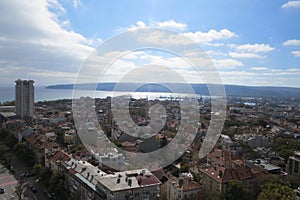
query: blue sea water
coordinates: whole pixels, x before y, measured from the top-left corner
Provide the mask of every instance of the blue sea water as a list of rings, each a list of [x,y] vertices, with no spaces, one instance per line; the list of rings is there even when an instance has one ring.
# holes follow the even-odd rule
[[[69,89],[48,89],[45,87],[35,87],[35,102],[42,101],[52,100],[65,99],[72,99],[73,95],[73,90]],[[123,92],[118,92],[118,96],[119,95],[131,94],[133,98],[143,98],[154,99],[160,97],[167,98],[176,96],[177,97],[187,96],[185,95],[187,94],[179,94],[175,95],[171,93],[145,92],[137,92],[133,93]],[[76,93],[80,96],[84,97],[88,96],[90,97],[105,98],[108,96],[113,96],[117,95],[110,91],[96,91],[86,90],[82,90]],[[15,88],[13,87],[0,87],[0,102],[2,103],[15,100]]]
[[[66,90],[50,89],[46,89],[46,87],[35,87],[35,102],[40,101],[48,100],[67,99],[65,98],[71,99],[72,97],[72,90]],[[15,88],[13,87],[0,87],[0,102],[2,103],[7,101],[11,101],[15,100]]]

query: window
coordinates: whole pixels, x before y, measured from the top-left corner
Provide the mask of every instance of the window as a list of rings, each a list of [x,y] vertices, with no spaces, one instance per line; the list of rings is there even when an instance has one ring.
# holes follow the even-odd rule
[[[295,160],[294,163],[294,173],[297,173],[298,175],[299,163],[299,162]]]

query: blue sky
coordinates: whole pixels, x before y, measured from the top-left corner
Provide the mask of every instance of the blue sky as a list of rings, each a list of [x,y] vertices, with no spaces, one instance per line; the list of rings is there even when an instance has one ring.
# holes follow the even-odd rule
[[[235,0],[179,1],[157,1],[153,0],[145,1],[120,1],[76,0],[37,0],[27,1],[9,0],[0,2],[0,12],[2,16],[0,20],[0,85],[13,85],[16,78],[34,79],[39,86],[52,84],[71,83],[75,81],[78,70],[93,49],[110,38],[126,31],[139,28],[154,27],[172,30],[192,39],[206,52],[217,67],[224,84],[300,87],[300,19],[300,0],[293,1],[283,0],[270,1],[252,0]],[[133,65],[134,62],[128,63],[121,59],[114,67],[115,72],[108,75],[106,81],[118,81],[123,72],[124,66]],[[135,64],[140,62],[140,58],[147,58],[152,64],[162,60],[163,56],[159,57],[148,52],[143,52]],[[173,65],[178,60],[174,59],[168,64]],[[193,79],[192,75],[187,73],[186,77]],[[115,71],[120,71],[120,75],[116,75]]]

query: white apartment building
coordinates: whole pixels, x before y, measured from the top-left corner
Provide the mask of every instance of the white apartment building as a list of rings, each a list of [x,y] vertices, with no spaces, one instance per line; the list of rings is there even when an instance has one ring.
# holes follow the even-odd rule
[[[32,80],[21,80],[19,79],[14,82],[16,82],[15,89],[15,104],[16,114],[22,118],[27,117],[33,117],[34,115],[34,85],[33,87],[34,81]]]

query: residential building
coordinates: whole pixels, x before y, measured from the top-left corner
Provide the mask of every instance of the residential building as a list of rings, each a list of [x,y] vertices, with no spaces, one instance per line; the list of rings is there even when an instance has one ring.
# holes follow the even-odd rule
[[[46,167],[52,171],[59,171],[61,166],[61,163],[70,160],[72,155],[67,153],[62,150],[58,150],[58,151],[50,153],[47,156],[47,153],[45,153],[45,167]]]
[[[300,178],[300,151],[296,151],[293,156],[290,156],[287,164],[287,168],[286,170],[289,175],[293,175],[299,178]]]
[[[213,150],[208,156],[208,162],[205,166],[200,169],[200,175],[203,182],[203,188],[205,192],[209,192],[215,194],[219,194],[220,196],[224,196],[228,183],[232,181],[238,181],[242,182],[244,186],[246,191],[253,193],[255,188],[256,182],[252,173],[249,167],[244,166],[243,161],[239,160],[233,160],[231,155],[228,151],[220,150]]]
[[[178,200],[197,199],[202,199],[201,196],[201,185],[198,183],[194,181],[189,177],[183,176],[182,176],[178,178],[173,176],[168,180],[167,185],[167,199],[170,200]]]
[[[75,160],[73,158],[61,164],[66,176],[66,187],[70,192],[72,199],[89,200],[124,200],[154,200],[159,199],[160,189],[160,185],[161,183],[149,170],[145,169],[134,170],[119,172],[108,174],[104,172],[98,168],[85,161]]]
[[[161,182],[147,169],[138,169],[140,170],[135,170],[119,172],[102,177],[98,179],[97,187],[101,190],[105,191],[107,200],[116,200],[120,199],[129,200],[158,200],[160,192],[160,186]]]
[[[45,161],[45,156],[46,154],[50,154],[58,150],[58,146],[54,139],[50,136],[45,135],[37,133],[34,133],[25,138],[25,140],[30,148],[33,150],[35,157],[37,163],[44,163]]]
[[[279,174],[283,171],[282,170],[279,166],[274,165],[270,163],[266,160],[261,159],[257,159],[255,160],[246,160],[245,162],[246,166],[247,166],[254,169],[255,168],[260,168],[266,172],[268,173],[275,174]]]
[[[27,117],[33,117],[34,115],[34,87],[33,85],[34,81],[32,80],[21,80],[19,79],[14,82],[16,82],[15,89],[15,98],[16,114],[22,118]]]
[[[70,194],[70,199],[79,200],[102,200],[106,199],[106,194],[104,190],[99,190],[96,186],[98,181],[97,178],[101,177],[106,175],[106,173],[102,171],[98,168],[85,161],[73,159],[72,158],[69,160],[61,163],[61,169],[65,175],[65,188]]]

